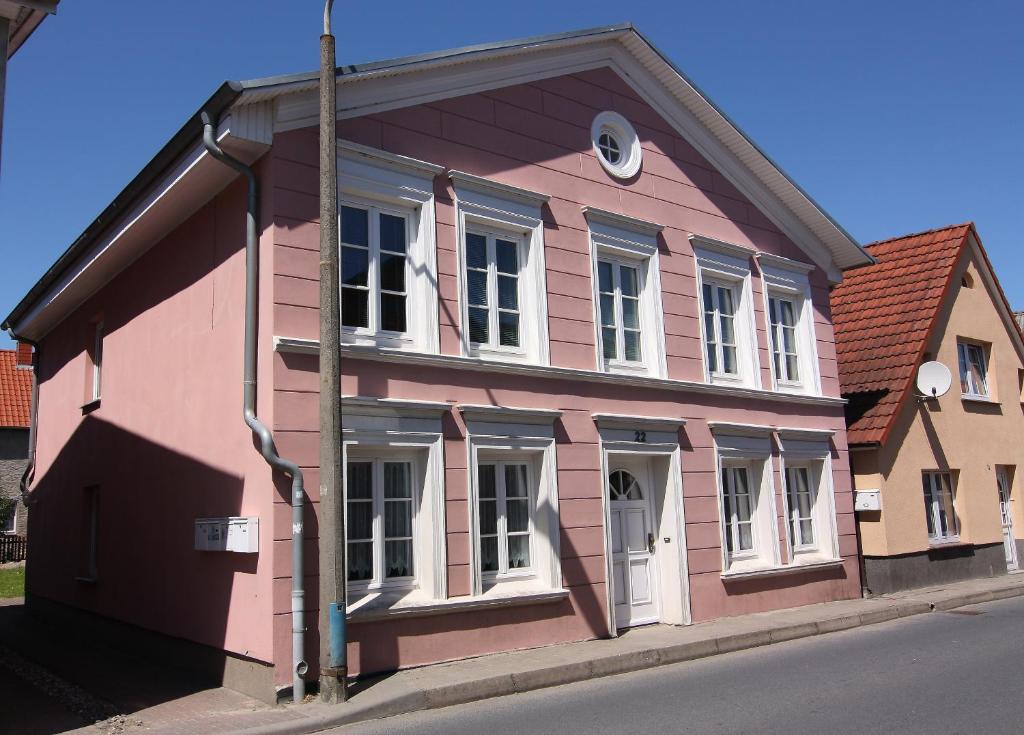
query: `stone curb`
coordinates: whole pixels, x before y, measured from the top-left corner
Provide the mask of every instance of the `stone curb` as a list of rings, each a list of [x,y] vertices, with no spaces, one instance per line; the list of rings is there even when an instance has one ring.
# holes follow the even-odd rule
[[[591,659],[483,678],[478,680],[444,685],[430,689],[411,691],[384,702],[362,705],[342,705],[343,711],[233,731],[234,735],[302,735],[355,723],[579,682],[676,663],[885,622],[935,611],[944,611],[966,606],[1024,595],[1024,584],[993,590],[955,594],[930,601],[909,597],[898,599],[880,597],[873,600],[891,602],[886,607],[857,613],[847,613],[814,621],[754,629],[707,639],[614,654]]]

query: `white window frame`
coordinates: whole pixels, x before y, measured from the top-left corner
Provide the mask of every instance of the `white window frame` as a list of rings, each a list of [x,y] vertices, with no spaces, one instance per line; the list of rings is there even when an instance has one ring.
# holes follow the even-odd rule
[[[470,343],[471,350],[524,357],[527,351],[523,344],[524,321],[523,316],[527,307],[523,302],[523,279],[530,277],[524,273],[523,263],[526,250],[524,234],[513,231],[479,225],[474,221],[469,221],[466,227],[462,248],[468,249],[468,235],[484,236],[486,243],[486,251],[488,335],[488,342],[473,342],[469,327],[469,309],[482,307],[468,304],[468,290],[469,270],[481,270],[468,265],[468,253],[465,257],[466,268],[461,275],[466,283],[466,330]],[[517,304],[518,308],[515,312],[519,319],[518,338],[519,346],[500,344],[500,312],[513,310],[501,307],[498,294],[497,243],[498,239],[515,243],[517,256]]]
[[[465,405],[460,406],[467,430],[471,587],[472,596],[499,597],[562,589],[559,508],[553,422],[561,412],[525,409]],[[479,465],[497,462],[527,463],[530,495],[531,568],[505,573],[483,572],[480,549],[479,484]]]
[[[406,331],[402,333],[375,329],[372,316],[367,328],[341,326],[342,343],[394,349],[404,349],[435,354],[439,353],[439,336],[434,178],[445,170],[442,166],[368,147],[348,141],[338,140],[339,252],[341,245],[340,206],[375,207],[387,213],[407,217],[406,294]],[[371,316],[379,307],[379,282],[372,254],[368,282],[371,294],[377,294],[376,304],[371,302]],[[371,217],[371,252],[376,218]]]
[[[451,406],[442,403],[342,396],[342,459],[344,486],[344,502],[348,502],[347,473],[349,457],[358,461],[366,457],[413,458],[413,576],[411,580],[374,587],[360,580],[349,584],[349,612],[378,605],[385,607],[406,603],[411,604],[444,600],[447,596],[447,548],[445,530],[445,501],[443,438],[440,418]]]
[[[667,369],[658,244],[657,239],[663,226],[592,207],[585,207],[584,211],[590,232],[592,279],[592,296],[594,307],[595,358],[600,370],[611,373],[652,376],[663,378],[667,376]],[[601,317],[599,267],[600,260],[618,265],[636,268],[638,280],[641,361],[622,360],[622,323],[617,294],[616,303],[617,358],[608,360],[604,356]],[[614,281],[618,283],[617,272]]]
[[[546,271],[544,255],[544,228],[541,210],[548,196],[459,171],[448,171],[455,191],[460,306],[461,342],[463,355],[502,362],[518,362],[543,365],[550,364],[548,332]],[[468,324],[468,301],[466,232],[482,232],[519,241],[519,290],[520,324],[519,347],[471,343]]]
[[[958,511],[956,507],[957,489],[957,473],[947,470],[924,470],[922,474],[922,487],[925,503],[926,521],[930,516],[934,531],[928,534],[929,545],[937,545],[960,543],[960,521]],[[948,490],[953,517],[952,533],[940,533],[942,496]],[[944,476],[948,481],[948,486],[943,488],[940,481]]]
[[[348,466],[353,463],[371,463],[372,513],[371,523],[372,535],[372,556],[373,574],[369,580],[354,580],[348,582],[348,589],[358,595],[373,591],[385,591],[396,588],[410,588],[416,585],[417,554],[416,533],[418,524],[417,511],[422,494],[421,482],[417,480],[422,476],[422,463],[415,455],[400,450],[396,452],[381,451],[374,452],[348,450],[344,469],[346,478],[345,489],[346,515],[349,509],[348,484]],[[390,578],[384,576],[385,541],[384,532],[385,503],[383,481],[383,467],[385,463],[409,464],[411,489],[412,575]],[[349,555],[346,547],[346,561]],[[346,565],[346,579],[349,570]]]
[[[800,564],[839,560],[838,533],[836,521],[831,459],[827,454],[819,456],[814,454],[791,450],[783,452],[781,459],[781,474],[783,485],[783,502],[786,538],[789,546],[790,564]],[[793,533],[794,512],[790,470],[802,470],[806,472],[811,499],[810,516],[814,537],[812,543],[798,543]],[[786,441],[786,447],[794,443]]]
[[[774,390],[781,392],[815,395],[821,395],[820,374],[809,274],[816,266],[764,253],[758,253],[757,257],[764,284],[765,327],[768,334],[769,362]],[[794,308],[794,336],[796,341],[798,380],[792,380],[779,375],[774,363],[774,347],[778,336],[771,325],[771,298],[777,298],[790,301]]]
[[[591,133],[593,151],[602,167],[615,178],[628,179],[637,174],[642,163],[642,147],[635,129],[621,114],[610,111],[604,111],[597,114],[592,122]],[[601,137],[606,134],[613,138],[617,145],[619,156],[618,160],[612,161],[605,156],[602,150]]]
[[[701,337],[701,355],[706,382],[718,385],[728,385],[760,389],[761,381],[752,294],[752,276],[750,260],[755,254],[753,250],[700,235],[691,235],[690,239],[696,261],[698,318]],[[704,324],[705,306],[703,288],[705,283],[731,287],[735,303],[734,326],[737,350],[737,374],[725,373],[718,369],[711,371],[707,355],[708,347]],[[716,320],[716,333],[719,328]]]
[[[494,452],[485,450],[477,455],[477,501],[476,510],[479,523],[480,504],[486,500],[479,496],[479,470],[482,465],[496,466],[495,489],[495,497],[497,526],[495,535],[497,539],[499,564],[497,570],[486,571],[481,568],[482,583],[485,588],[492,586],[497,582],[519,578],[532,578],[537,575],[534,567],[537,560],[534,542],[536,538],[535,517],[538,511],[537,497],[538,487],[537,454],[500,450]],[[527,477],[528,528],[530,563],[528,567],[509,569],[508,561],[507,501],[505,479],[503,468],[509,465],[525,465]],[[483,555],[481,550],[483,534],[478,525],[474,537],[477,553]]]
[[[94,340],[91,361],[90,380],[91,378],[89,400],[90,402],[99,401],[101,397],[102,389],[103,344],[106,330],[102,321],[95,324],[94,331]]]
[[[10,515],[7,521],[7,525],[2,529],[0,529],[0,534],[9,535],[14,535],[17,531],[17,526],[18,504],[16,503],[12,506]]]
[[[991,400],[991,393],[989,385],[988,360],[985,347],[982,343],[957,339],[957,353],[962,397],[977,400]],[[980,371],[982,375],[982,384],[979,391],[979,386],[975,385],[973,377],[970,370],[972,353],[976,354],[980,361]],[[962,389],[966,380],[967,390]]]
[[[368,265],[367,278],[368,306],[368,325],[364,327],[342,324],[343,332],[355,338],[363,337],[365,341],[372,341],[379,345],[395,347],[412,341],[410,326],[412,322],[411,315],[413,308],[410,291],[411,280],[415,278],[410,251],[413,237],[412,221],[416,218],[415,210],[382,205],[367,199],[349,196],[339,201],[339,208],[344,207],[367,211],[368,224]],[[406,253],[404,272],[405,292],[405,315],[406,331],[385,330],[381,323],[381,302],[383,293],[388,293],[381,288],[379,275],[381,254],[379,232],[379,214],[386,214],[403,219],[405,223]],[[362,247],[348,244],[344,240],[344,234],[339,224],[339,235],[341,239],[341,247]],[[346,290],[353,289],[342,282],[340,286],[342,297]]]

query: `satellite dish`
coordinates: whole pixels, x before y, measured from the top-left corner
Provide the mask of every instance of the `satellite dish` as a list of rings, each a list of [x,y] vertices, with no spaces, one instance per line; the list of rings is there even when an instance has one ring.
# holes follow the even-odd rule
[[[950,388],[952,380],[951,372],[943,363],[936,361],[930,361],[922,364],[918,370],[916,384],[919,391],[925,398],[937,398],[945,394]]]

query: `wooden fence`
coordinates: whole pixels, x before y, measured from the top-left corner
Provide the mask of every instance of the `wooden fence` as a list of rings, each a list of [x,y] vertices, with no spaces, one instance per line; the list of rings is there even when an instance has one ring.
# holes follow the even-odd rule
[[[23,561],[26,557],[27,545],[26,538],[23,536],[7,534],[0,534],[0,563]]]

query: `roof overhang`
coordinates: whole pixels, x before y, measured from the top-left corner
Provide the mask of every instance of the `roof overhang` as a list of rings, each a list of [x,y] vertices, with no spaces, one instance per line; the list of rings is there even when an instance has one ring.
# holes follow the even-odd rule
[[[833,282],[841,280],[841,270],[874,262],[869,254],[769,158],[675,66],[629,23],[568,33],[474,46],[337,69],[339,119],[348,118],[590,69],[610,67],[816,263]],[[44,334],[74,307],[191,213],[235,176],[230,170],[214,165],[200,145],[201,129],[198,112],[60,258],[9,315],[2,326],[32,340]],[[274,133],[318,124],[318,72],[224,84],[201,108],[230,118],[220,132],[228,148],[236,140],[250,157],[267,150]]]
[[[8,58],[12,57],[15,53],[25,42],[47,15],[56,13],[59,0],[0,0],[0,18],[8,19],[8,39],[7,54]]]

